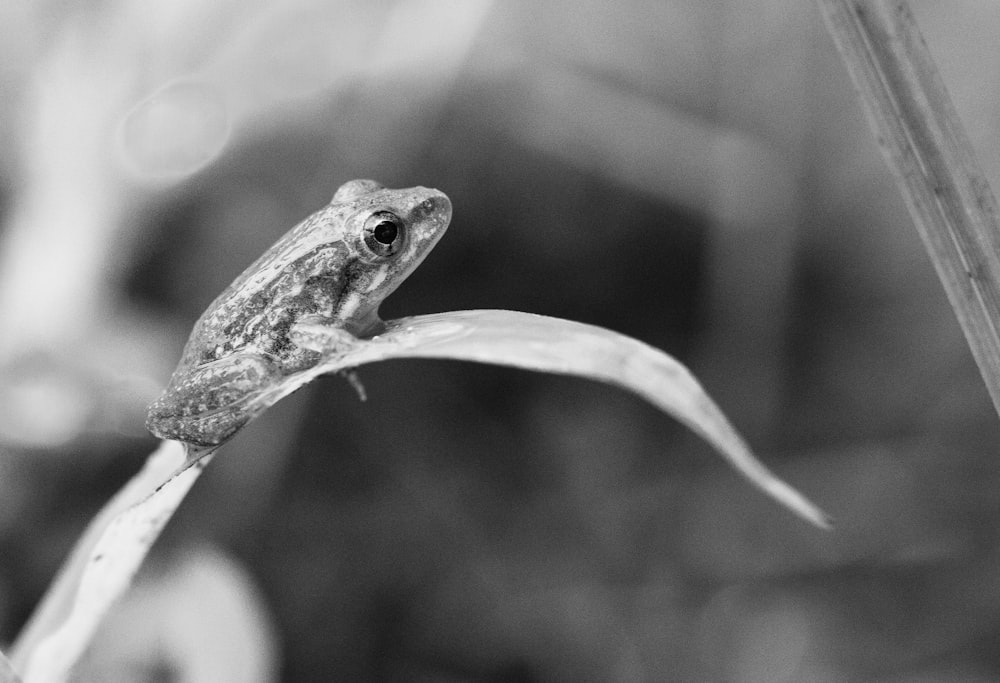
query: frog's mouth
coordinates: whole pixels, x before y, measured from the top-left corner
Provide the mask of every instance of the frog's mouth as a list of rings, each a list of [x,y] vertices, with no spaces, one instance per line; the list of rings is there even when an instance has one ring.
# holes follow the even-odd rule
[[[386,279],[388,286],[382,299],[395,289],[424,259],[445,233],[450,223],[452,215],[452,206],[449,198],[438,190],[423,188],[415,188],[426,195],[420,200],[414,203],[406,214],[409,227],[406,245],[400,258],[390,262],[390,270]]]

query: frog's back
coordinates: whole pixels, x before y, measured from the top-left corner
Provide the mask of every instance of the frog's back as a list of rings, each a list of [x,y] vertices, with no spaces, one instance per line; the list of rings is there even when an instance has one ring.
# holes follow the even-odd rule
[[[329,206],[303,221],[287,233],[239,275],[234,282],[216,297],[195,323],[182,355],[176,374],[205,363],[213,362],[233,353],[244,352],[276,354],[286,339],[277,339],[276,333],[289,325],[299,309],[312,308],[305,313],[323,314],[318,308],[323,302],[310,302],[324,297],[332,301],[338,298],[343,287],[341,262],[347,257],[347,252],[336,226],[336,216]],[[303,297],[303,290],[314,290],[323,296]],[[319,277],[322,286],[314,285]]]

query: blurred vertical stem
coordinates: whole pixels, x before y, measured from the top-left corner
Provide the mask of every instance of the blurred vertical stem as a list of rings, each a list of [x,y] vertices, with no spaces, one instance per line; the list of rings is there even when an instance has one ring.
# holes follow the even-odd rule
[[[917,227],[960,322],[996,408],[1000,414],[1000,238],[996,202],[906,2],[881,0],[818,0],[828,28],[854,82],[887,162],[895,175]]]

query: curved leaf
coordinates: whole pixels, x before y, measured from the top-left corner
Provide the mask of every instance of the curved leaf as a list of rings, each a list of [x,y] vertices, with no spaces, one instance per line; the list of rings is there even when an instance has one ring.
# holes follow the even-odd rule
[[[326,361],[294,380],[294,386],[283,387],[274,401],[318,375],[381,360],[413,357],[465,360],[584,377],[619,386],[636,393],[689,427],[712,445],[739,472],[768,495],[817,526],[829,528],[830,520],[824,513],[757,460],[739,434],[685,366],[667,354],[633,338],[596,326],[516,311],[494,310],[473,310],[414,316],[387,322],[383,333],[345,348],[340,334],[316,324],[301,324],[292,330],[298,343],[322,351],[325,334],[335,341]]]
[[[713,445],[733,467],[760,489],[812,523],[827,529],[831,523],[825,514],[758,461],[718,407],[684,366],[663,352],[631,338],[600,327],[516,311],[484,310],[432,314],[389,321],[379,336],[345,342],[342,329],[302,323],[292,330],[296,343],[325,352],[325,360],[308,371],[289,376],[259,400],[261,411],[317,376],[383,360],[420,357],[465,360],[589,378],[631,390],[675,417]],[[175,442],[164,442],[147,464],[106,506],[91,524],[10,653],[13,663],[31,680],[64,680],[112,603],[123,593],[161,530],[213,454],[212,449],[187,451]],[[0,681],[17,680],[0,665]]]
[[[90,642],[96,629],[111,606],[127,589],[140,565],[165,525],[211,458],[211,453],[202,454],[200,460],[187,458],[185,449],[179,442],[165,441],[148,459],[145,465],[104,507],[87,528],[11,650],[11,660],[27,681],[63,681]]]

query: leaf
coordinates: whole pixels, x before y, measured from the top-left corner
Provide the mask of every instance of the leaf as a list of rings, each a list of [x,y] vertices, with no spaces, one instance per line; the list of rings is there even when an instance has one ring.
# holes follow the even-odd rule
[[[346,342],[341,329],[301,323],[292,330],[296,342],[310,348],[330,349],[321,363],[307,371],[291,375],[258,400],[262,410],[318,376],[382,360],[419,357],[464,360],[584,377],[613,384],[634,392],[681,421],[713,445],[731,465],[757,487],[810,522],[827,529],[830,523],[826,515],[758,461],[719,409],[685,367],[670,356],[635,339],[596,326],[514,311],[485,310],[453,312],[410,317],[388,322],[378,336]],[[142,469],[105,507],[88,528],[12,650],[11,661],[28,681],[63,682],[89,643],[102,618],[130,584],[144,557],[212,455],[212,451],[193,453],[189,459],[178,442],[164,442]],[[18,680],[9,676],[0,683]]]
[[[452,312],[410,317],[387,322],[383,333],[345,348],[340,334],[336,339],[338,345],[320,365],[294,378],[268,399],[272,403],[318,375],[382,360],[419,357],[464,360],[588,378],[620,386],[639,395],[683,423],[715,447],[732,466],[758,488],[805,519],[825,529],[832,525],[827,515],[768,470],[754,455],[720,410],[689,371],[670,355],[632,338],[597,326],[515,311],[481,310]],[[333,338],[336,332],[314,324],[301,324],[292,329],[297,343],[320,350],[325,333]]]
[[[111,606],[127,589],[140,565],[162,529],[210,459],[211,453],[196,462],[185,459],[185,451],[181,443],[165,441],[150,457],[143,468],[104,507],[80,539],[44,598],[11,650],[11,660],[27,682],[57,682],[66,680],[70,670],[88,645],[98,625]]]

